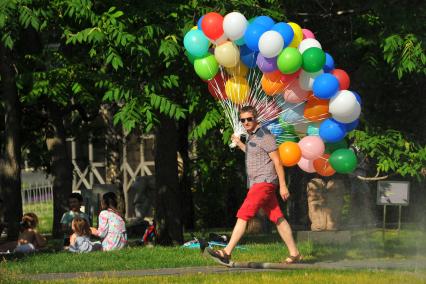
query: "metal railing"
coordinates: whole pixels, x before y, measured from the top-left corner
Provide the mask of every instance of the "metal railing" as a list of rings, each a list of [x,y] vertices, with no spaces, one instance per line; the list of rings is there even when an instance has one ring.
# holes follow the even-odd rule
[[[21,191],[22,197],[22,202],[23,206],[28,204],[32,204],[47,203],[53,202],[53,184],[50,182],[42,182],[44,183],[23,184],[22,187]]]

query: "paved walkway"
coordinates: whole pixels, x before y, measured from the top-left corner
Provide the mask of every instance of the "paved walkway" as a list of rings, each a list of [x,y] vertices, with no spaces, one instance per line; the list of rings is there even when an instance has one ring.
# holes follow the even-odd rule
[[[211,273],[223,273],[246,272],[257,272],[276,271],[279,269],[261,269],[241,267],[231,268],[220,266],[204,266],[200,267],[170,268],[118,271],[101,271],[81,273],[46,273],[40,274],[24,275],[23,278],[33,280],[58,280],[84,278],[138,277],[149,276],[179,275],[186,274]],[[393,260],[348,260],[333,262],[324,262],[297,264],[284,266],[280,266],[280,270],[309,269],[331,269],[336,270],[355,269],[382,270],[386,269],[415,271],[422,270],[426,270],[426,258],[421,259]],[[251,262],[253,263],[235,263],[235,265],[245,266],[258,267],[259,263]]]

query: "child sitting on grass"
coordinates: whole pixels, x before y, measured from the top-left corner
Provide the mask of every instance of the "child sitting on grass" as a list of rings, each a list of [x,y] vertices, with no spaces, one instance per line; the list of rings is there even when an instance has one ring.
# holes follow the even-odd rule
[[[24,214],[20,223],[21,231],[18,238],[18,241],[10,242],[4,244],[0,246],[0,252],[4,252],[9,253],[12,251],[16,253],[29,253],[34,252],[46,245],[46,240],[36,229],[38,223],[38,219],[37,214],[31,213]]]
[[[74,232],[70,238],[70,243],[69,250],[70,252],[85,253],[102,249],[102,245],[98,242],[91,242],[90,239],[91,233],[91,229],[88,222],[84,218],[80,217],[75,217],[72,222],[72,229]]]
[[[117,208],[118,203],[117,201],[117,197],[114,192],[109,192],[102,195],[101,205],[103,210],[100,212],[98,220],[98,229],[94,228],[91,228],[92,234],[101,238],[102,240],[102,250],[107,251],[121,249],[126,246],[127,242],[127,234],[124,220],[121,214]]]
[[[20,224],[21,228],[21,232],[18,238],[17,246],[14,251],[21,253],[27,253],[34,252],[39,249],[44,247],[46,244],[46,238],[41,235],[36,229],[39,222],[37,215],[33,213],[25,213]]]
[[[61,219],[62,230],[64,234],[64,246],[69,246],[70,244],[70,235],[73,234],[72,226],[72,222],[75,217],[80,217],[84,219],[90,224],[89,216],[79,210],[82,204],[83,200],[83,199],[80,193],[71,193],[68,199],[69,207],[70,210],[64,213]]]

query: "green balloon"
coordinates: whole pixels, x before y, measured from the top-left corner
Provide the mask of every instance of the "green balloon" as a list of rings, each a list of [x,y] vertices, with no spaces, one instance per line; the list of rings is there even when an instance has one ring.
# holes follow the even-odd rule
[[[194,65],[195,71],[200,78],[204,80],[209,80],[213,78],[218,73],[219,67],[219,66],[214,56],[215,55],[210,54],[202,58],[196,59],[195,58]]]
[[[303,64],[302,68],[307,72],[312,73],[320,71],[323,67],[326,61],[326,56],[323,50],[319,48],[315,47],[311,47],[303,52],[302,59],[303,57]]]
[[[332,167],[332,168],[336,170],[336,172],[344,174],[346,173],[350,173],[354,171],[357,165],[357,158],[355,154],[352,150],[346,149],[339,149],[335,151],[334,151],[329,158],[329,162]]]
[[[345,139],[341,139],[343,140],[333,143],[325,143],[325,153],[330,154],[332,154],[335,150],[343,148],[348,148],[348,145]]]
[[[196,57],[191,54],[187,51],[185,51],[185,54],[190,62],[192,63],[190,64],[194,64],[194,60],[195,62]]]
[[[291,47],[287,47],[278,55],[277,62],[278,69],[284,74],[290,74],[294,73],[299,70],[302,65],[302,56],[298,50],[298,49]]]

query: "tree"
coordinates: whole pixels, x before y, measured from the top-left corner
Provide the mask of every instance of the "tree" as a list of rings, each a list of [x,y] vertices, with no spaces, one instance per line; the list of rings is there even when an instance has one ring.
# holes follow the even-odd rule
[[[4,110],[4,139],[5,143],[1,149],[0,170],[0,195],[4,201],[5,207],[2,208],[8,228],[8,239],[13,240],[17,237],[19,230],[19,221],[22,216],[21,191],[21,181],[20,177],[21,169],[20,163],[21,159],[19,130],[20,120],[20,109],[15,77],[14,63],[11,59],[11,53],[1,42],[0,47],[0,68],[2,101]]]

